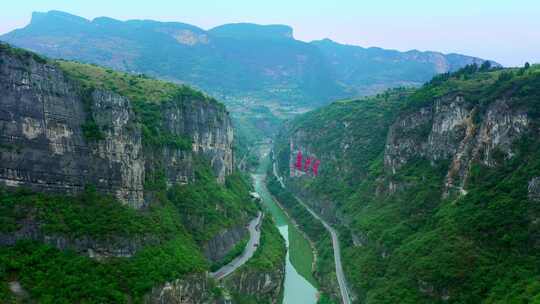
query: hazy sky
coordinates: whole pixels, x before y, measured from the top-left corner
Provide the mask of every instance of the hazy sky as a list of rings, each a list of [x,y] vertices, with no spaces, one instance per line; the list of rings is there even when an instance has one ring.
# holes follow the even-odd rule
[[[287,24],[293,26],[296,39],[308,41],[327,37],[339,42],[367,47],[372,46],[402,50],[418,49],[461,53],[495,60],[507,66],[520,65],[527,61],[540,63],[540,0],[327,0],[196,0],[192,1],[180,0],[123,1],[119,0],[4,0],[0,14],[0,34],[27,25],[33,11],[61,10],[91,19],[102,15],[120,19],[148,19],[185,22],[207,29],[224,23],[239,22],[251,22],[265,24]]]

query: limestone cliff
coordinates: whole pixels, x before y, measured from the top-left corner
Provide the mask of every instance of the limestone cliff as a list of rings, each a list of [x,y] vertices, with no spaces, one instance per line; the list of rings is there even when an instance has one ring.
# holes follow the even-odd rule
[[[279,304],[281,301],[283,290],[283,283],[285,275],[284,263],[281,268],[277,268],[270,271],[259,271],[252,269],[241,269],[226,279],[225,284],[228,289],[238,294],[254,297],[263,303]]]
[[[153,288],[151,293],[145,298],[144,302],[150,304],[182,304],[186,303],[199,304],[209,304],[226,303],[220,294],[215,294],[215,284],[209,280],[205,275],[192,275],[181,279],[176,280],[172,282],[168,282],[160,286]]]
[[[131,100],[116,93],[98,88],[89,90],[71,78],[56,64],[25,53],[15,54],[11,49],[1,48],[0,53],[0,121],[0,182],[8,187],[27,187],[37,191],[47,191],[77,193],[87,185],[95,185],[100,192],[111,194],[132,207],[139,208],[145,204],[144,178],[155,163],[155,155],[150,156],[143,147],[141,126],[139,114],[135,111]],[[181,102],[162,102],[162,125],[170,135],[187,137],[192,143],[192,148],[187,150],[168,145],[161,148],[161,159],[165,166],[167,184],[187,183],[193,179],[193,156],[202,155],[208,158],[219,182],[223,183],[225,179],[233,170],[232,142],[233,136],[231,121],[224,107],[196,96],[187,97]],[[88,137],[86,133],[93,127],[99,131],[96,138]]]
[[[220,183],[224,182],[226,176],[232,173],[233,169],[233,155],[232,151],[233,137],[233,128],[228,113],[224,110],[222,106],[194,99],[189,102],[164,104],[162,111],[164,127],[174,135],[181,136],[188,136],[192,141],[192,151],[189,152],[187,157],[193,153],[197,153],[206,157],[210,162],[216,176]],[[163,152],[165,159],[168,183],[180,183],[185,182],[194,177],[187,171],[183,170],[184,166],[180,160],[184,158],[186,153],[177,149],[165,148]]]
[[[222,230],[205,244],[203,250],[206,257],[211,261],[216,262],[222,260],[234,247],[237,244],[243,239],[249,236],[248,231],[245,224],[241,225]]]
[[[385,168],[393,175],[401,167],[411,160],[419,157],[428,159],[433,162],[447,160],[450,164],[445,180],[445,196],[454,191],[465,195],[467,178],[473,161],[478,161],[487,166],[497,166],[494,154],[501,152],[504,158],[511,158],[515,153],[511,145],[529,129],[530,118],[525,107],[521,106],[514,106],[511,99],[505,98],[496,100],[484,109],[468,101],[462,96],[449,95],[437,100],[432,105],[422,108],[411,114],[407,114],[399,118],[390,128],[384,155]]]

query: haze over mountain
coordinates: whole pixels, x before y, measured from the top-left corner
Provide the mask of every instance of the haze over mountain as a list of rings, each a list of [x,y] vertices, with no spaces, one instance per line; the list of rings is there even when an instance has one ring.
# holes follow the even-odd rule
[[[56,58],[70,59],[103,65],[120,70],[151,75],[176,82],[188,83],[200,88],[230,104],[241,99],[243,107],[247,101],[277,102],[282,105],[291,104],[310,107],[326,103],[338,98],[371,94],[389,87],[402,86],[418,86],[436,74],[455,70],[467,64],[482,63],[482,59],[457,54],[411,51],[407,52],[343,45],[329,40],[315,41],[308,43],[294,39],[293,29],[285,25],[227,24],[206,31],[198,27],[184,23],[143,20],[120,21],[105,17],[89,20],[59,11],[51,11],[47,13],[34,13],[30,25],[1,36],[1,40]]]

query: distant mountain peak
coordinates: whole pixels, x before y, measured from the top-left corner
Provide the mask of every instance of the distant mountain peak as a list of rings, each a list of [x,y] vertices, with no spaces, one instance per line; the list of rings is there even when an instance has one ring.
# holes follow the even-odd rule
[[[33,24],[52,19],[60,20],[66,22],[73,22],[77,23],[86,24],[91,21],[82,17],[61,11],[56,10],[52,10],[47,12],[32,12],[31,24]]]

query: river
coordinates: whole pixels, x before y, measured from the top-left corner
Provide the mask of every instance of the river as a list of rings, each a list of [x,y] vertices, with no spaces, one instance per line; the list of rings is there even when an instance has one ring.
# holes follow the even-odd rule
[[[286,265],[286,269],[284,285],[284,295],[283,304],[315,304],[317,301],[318,291],[315,286],[315,282],[311,274],[311,264],[313,257],[309,243],[303,236],[303,235],[280,208],[274,200],[268,191],[265,184],[265,166],[263,163],[260,169],[253,177],[255,191],[259,194],[262,200],[262,204],[273,217],[277,227],[285,240],[287,246]]]

